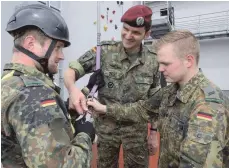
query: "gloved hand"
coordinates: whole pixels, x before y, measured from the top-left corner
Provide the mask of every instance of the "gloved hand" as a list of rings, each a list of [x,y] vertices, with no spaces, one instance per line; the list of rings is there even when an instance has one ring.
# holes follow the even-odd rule
[[[75,122],[74,126],[75,130],[75,135],[76,135],[81,132],[85,132],[84,133],[88,134],[91,139],[92,143],[94,141],[95,137],[95,129],[92,123],[88,121],[85,121],[85,117],[82,118],[76,121]]]
[[[105,83],[103,74],[101,69],[97,69],[99,70],[94,71],[94,73],[90,76],[89,81],[87,85],[87,88],[91,91],[93,87],[95,84],[98,85],[98,89],[99,89],[105,86]]]

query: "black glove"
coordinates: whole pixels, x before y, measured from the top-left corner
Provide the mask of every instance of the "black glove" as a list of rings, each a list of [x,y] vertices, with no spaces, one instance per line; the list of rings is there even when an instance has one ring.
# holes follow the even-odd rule
[[[105,86],[105,83],[103,74],[101,69],[97,69],[99,70],[94,71],[94,73],[90,76],[89,81],[87,85],[87,87],[91,92],[91,90],[95,84],[98,85],[98,89],[99,89]]]
[[[85,132],[84,133],[88,134],[91,139],[92,143],[94,141],[95,137],[95,129],[92,123],[88,121],[85,121],[85,117],[82,118],[76,121],[75,122],[74,126],[75,130],[75,135],[76,135],[81,132]]]

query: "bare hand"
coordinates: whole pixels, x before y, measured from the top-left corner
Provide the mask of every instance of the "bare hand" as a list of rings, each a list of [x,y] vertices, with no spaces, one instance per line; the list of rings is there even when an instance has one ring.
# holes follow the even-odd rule
[[[84,94],[77,88],[76,87],[72,87],[69,93],[69,109],[75,109],[79,114],[83,114],[87,111],[88,111],[87,105],[86,102],[86,98]]]
[[[104,105],[100,103],[94,98],[92,99],[93,98],[89,98],[87,102],[87,105],[92,107],[95,113],[100,114],[105,114],[106,112],[106,105]]]
[[[148,141],[147,141],[149,153],[150,156],[151,154],[151,156],[156,154],[158,148],[158,144],[157,133],[156,131],[150,131],[150,135],[148,137]]]

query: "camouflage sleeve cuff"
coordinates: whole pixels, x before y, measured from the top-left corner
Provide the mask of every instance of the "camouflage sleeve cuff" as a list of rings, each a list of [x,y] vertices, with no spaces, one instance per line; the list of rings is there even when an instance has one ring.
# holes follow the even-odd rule
[[[73,141],[73,145],[78,146],[80,146],[84,148],[84,149],[91,150],[92,146],[91,138],[86,133],[82,132],[78,133],[75,137]]]
[[[106,111],[105,115],[112,117],[116,117],[115,116],[117,117],[116,114],[116,109],[117,109],[115,105],[106,105]]]
[[[87,96],[89,95],[90,91],[85,85],[84,88],[81,90],[84,95]]]
[[[71,63],[70,61],[69,68],[70,68],[76,71],[76,73],[77,71],[79,76],[77,77],[80,78],[85,75],[85,72],[83,66],[77,61],[72,61]]]
[[[147,121],[148,121],[149,115],[148,117],[147,111],[140,107],[139,103],[133,103],[131,104],[122,105],[118,104],[106,105],[106,111],[105,115],[115,118],[117,120],[123,120],[127,121],[138,122],[142,120]],[[141,112],[141,113],[139,112],[140,110]]]

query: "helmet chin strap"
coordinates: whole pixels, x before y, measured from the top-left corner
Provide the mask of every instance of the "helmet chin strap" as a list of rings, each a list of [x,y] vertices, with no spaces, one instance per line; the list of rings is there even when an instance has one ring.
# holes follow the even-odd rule
[[[40,64],[44,70],[44,73],[47,74],[47,72],[49,76],[53,81],[53,74],[50,73],[48,69],[48,62],[50,55],[51,57],[52,52],[54,49],[57,42],[57,40],[52,40],[52,41],[44,57],[39,57],[30,51],[19,45],[14,44],[15,48],[21,52],[25,54],[34,60],[40,63]]]

